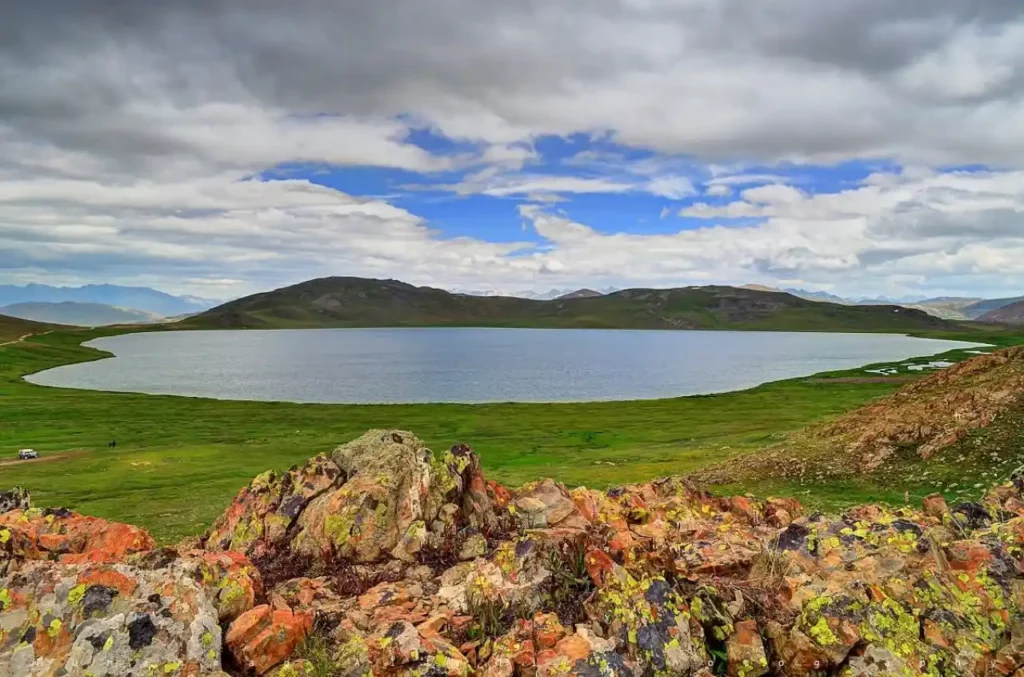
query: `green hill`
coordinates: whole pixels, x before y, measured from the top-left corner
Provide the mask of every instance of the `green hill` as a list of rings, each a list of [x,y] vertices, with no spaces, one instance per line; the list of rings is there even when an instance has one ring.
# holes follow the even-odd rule
[[[43,333],[56,328],[52,325],[1,315],[0,316],[0,344],[18,340],[20,338],[27,335]]]
[[[476,297],[396,281],[331,276],[232,301],[179,323],[179,328],[294,328],[392,326],[481,326],[565,328],[701,329],[895,332],[952,329],[955,325],[920,311],[894,306],[849,306],[805,300],[789,294],[721,286],[668,289],[631,289],[597,297],[540,301],[507,297]]]

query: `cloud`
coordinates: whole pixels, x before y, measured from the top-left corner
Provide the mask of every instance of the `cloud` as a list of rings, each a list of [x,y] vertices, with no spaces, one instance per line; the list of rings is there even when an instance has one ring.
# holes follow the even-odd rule
[[[1020,283],[1020,158],[1024,156],[1024,8],[1017,0],[831,0],[645,0],[581,3],[475,0],[357,2],[353,0],[189,0],[129,3],[40,0],[8,4],[0,28],[0,272],[8,279],[146,279],[199,291],[233,281],[242,292],[321,273],[379,274],[435,283],[475,285],[488,276],[522,289],[539,276],[604,285],[625,277],[659,283],[794,279],[875,287],[919,284],[940,274],[943,285],[977,289]],[[419,183],[463,195],[522,198],[537,204],[587,194],[693,199],[696,183],[712,198],[739,196],[726,205],[700,201],[681,210],[704,226],[672,235],[609,234],[542,208],[524,213],[545,246],[446,237],[439,225],[383,199],[362,199],[299,179],[253,181],[274,168],[298,164],[411,171]],[[879,175],[843,192],[824,194],[779,172],[713,174],[712,167],[770,167],[883,159],[915,169]],[[563,175],[543,170],[539,138],[588,138],[593,147],[563,161]],[[997,169],[973,174],[936,172],[935,166],[982,165]],[[450,143],[455,151],[415,141],[423,129]]]

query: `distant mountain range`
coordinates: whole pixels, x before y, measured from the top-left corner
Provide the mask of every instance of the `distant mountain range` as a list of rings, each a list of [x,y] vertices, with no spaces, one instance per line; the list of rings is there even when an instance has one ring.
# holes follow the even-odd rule
[[[178,323],[180,328],[274,328],[404,326],[502,326],[506,327],[700,329],[904,332],[956,328],[953,324],[919,311],[893,306],[852,306],[805,300],[790,294],[719,286],[672,289],[630,289],[603,295],[544,301],[501,296],[476,296],[417,286],[398,281],[331,276],[235,300]]]
[[[62,303],[66,302],[100,304],[139,311],[160,317],[170,317],[196,313],[209,309],[220,302],[191,296],[175,296],[147,287],[130,287],[103,284],[78,287],[60,287],[42,284],[0,285],[0,307],[28,303]]]
[[[0,315],[39,322],[89,327],[123,324],[134,324],[158,322],[164,320],[158,315],[128,308],[121,308],[104,304],[68,302],[58,303],[21,303],[0,307]]]
[[[1024,300],[1018,300],[1013,303],[999,307],[988,312],[980,317],[980,321],[1010,324],[1024,324]]]
[[[1018,297],[999,299],[987,299],[967,297],[943,297],[919,299],[914,298],[892,299],[884,298],[850,299],[841,297],[822,291],[812,291],[796,288],[779,289],[762,285],[752,285],[742,287],[748,289],[787,293],[807,300],[834,303],[844,305],[897,305],[906,308],[920,310],[937,317],[950,320],[979,320],[987,313],[1024,299],[1024,297]]]
[[[501,297],[518,298],[534,300],[552,300],[566,297],[579,292],[591,292],[597,295],[604,295],[620,291],[619,287],[607,287],[599,290],[582,289],[578,290],[566,289],[552,289],[546,292],[538,292],[530,290],[511,292],[496,290],[472,290],[452,289],[451,293],[482,297]]]

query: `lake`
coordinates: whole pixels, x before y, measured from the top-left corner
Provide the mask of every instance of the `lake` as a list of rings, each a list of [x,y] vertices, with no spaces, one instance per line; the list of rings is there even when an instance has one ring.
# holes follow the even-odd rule
[[[115,353],[116,358],[56,368],[28,377],[29,382],[50,386],[229,399],[343,403],[502,402],[540,402],[644,399],[732,391],[771,381],[936,353],[973,344],[892,335],[755,332],[452,328],[389,328],[251,331],[207,331],[142,333],[97,339],[85,345]]]

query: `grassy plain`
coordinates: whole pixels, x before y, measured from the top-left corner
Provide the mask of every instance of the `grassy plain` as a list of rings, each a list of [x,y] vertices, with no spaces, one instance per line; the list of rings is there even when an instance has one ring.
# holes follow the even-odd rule
[[[601,487],[686,473],[731,455],[753,452],[810,423],[842,413],[892,391],[913,377],[905,371],[895,378],[867,378],[863,369],[777,382],[735,393],[648,401],[571,404],[417,405],[334,405],[244,402],[47,388],[25,383],[23,376],[52,366],[105,357],[105,353],[79,345],[103,331],[58,331],[0,348],[0,487],[21,484],[30,489],[37,505],[62,505],[89,514],[140,524],[165,541],[201,532],[250,478],[266,469],[284,469],[373,428],[394,427],[413,431],[437,450],[466,441],[481,454],[487,475],[510,485],[549,475],[569,484]],[[817,487],[811,502],[835,506],[868,500],[897,500],[903,488],[863,481]],[[974,330],[933,336],[1006,345],[1024,342],[1024,332]],[[729,486],[758,494],[807,492],[807,485]],[[13,463],[4,460],[23,447],[34,447],[45,454],[41,462]],[[958,350],[944,356],[955,361],[970,356]],[[919,482],[913,494],[925,494],[931,484]]]

